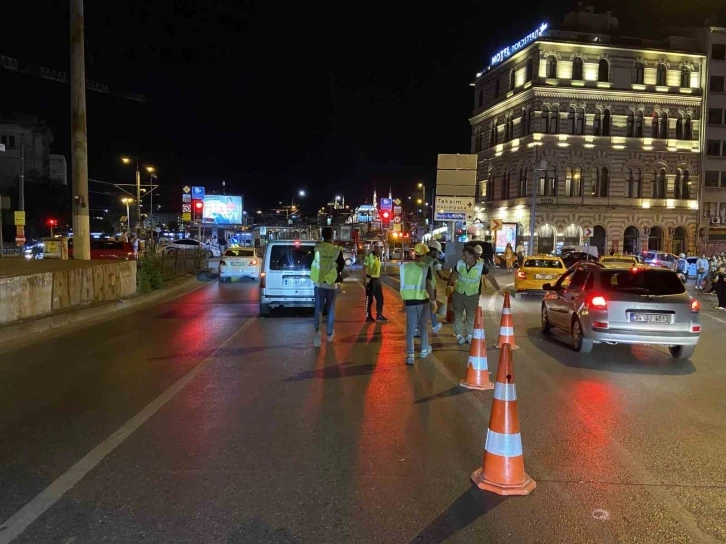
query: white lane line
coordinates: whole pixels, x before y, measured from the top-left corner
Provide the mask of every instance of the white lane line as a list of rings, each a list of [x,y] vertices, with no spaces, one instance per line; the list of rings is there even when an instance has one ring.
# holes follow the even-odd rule
[[[0,526],[0,544],[8,544],[20,535],[67,492],[117,447],[193,380],[214,360],[217,351],[224,348],[258,320],[254,318],[250,318],[211,354],[166,390],[91,451]]]
[[[709,314],[704,312],[702,312],[702,315],[704,315],[710,318],[720,322],[726,324],[726,320],[720,318]]]

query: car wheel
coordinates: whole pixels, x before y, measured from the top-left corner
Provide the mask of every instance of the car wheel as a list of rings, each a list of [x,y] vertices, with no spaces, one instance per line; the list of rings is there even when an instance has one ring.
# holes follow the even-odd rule
[[[270,313],[270,307],[268,304],[264,304],[260,303],[260,316],[263,317],[269,317]]]
[[[593,341],[587,339],[583,336],[582,325],[577,317],[572,324],[572,344],[573,350],[579,353],[590,353],[593,346]]]
[[[695,346],[687,346],[678,345],[674,346],[669,346],[669,350],[672,357],[678,359],[688,359],[693,356],[695,350]]]
[[[346,259],[345,262],[345,266],[346,266],[350,267],[352,264],[352,260],[350,259]]]
[[[548,319],[547,310],[545,305],[543,304],[541,308],[541,320],[542,332],[545,336],[551,334],[552,326]]]
[[[213,252],[210,250],[208,250],[208,256],[209,258],[213,258],[214,256]]]

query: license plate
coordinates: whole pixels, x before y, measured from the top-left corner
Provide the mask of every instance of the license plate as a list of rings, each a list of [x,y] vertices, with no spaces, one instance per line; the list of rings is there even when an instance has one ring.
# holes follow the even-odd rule
[[[630,322],[651,323],[657,323],[670,324],[670,316],[661,314],[630,314]]]
[[[229,264],[234,267],[237,266],[242,266],[242,264],[241,262],[237,262],[233,261]]]
[[[299,287],[308,286],[309,279],[304,277],[298,278],[283,278],[283,285],[287,287]]]
[[[535,279],[539,280],[546,279],[552,279],[552,275],[535,274]]]

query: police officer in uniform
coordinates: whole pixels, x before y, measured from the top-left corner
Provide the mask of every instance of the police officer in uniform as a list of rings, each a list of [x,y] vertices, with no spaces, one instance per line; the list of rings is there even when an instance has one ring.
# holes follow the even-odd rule
[[[381,251],[379,246],[375,245],[364,261],[363,268],[364,276],[364,280],[366,287],[366,306],[367,322],[387,322],[388,320],[383,314],[383,307],[384,303],[383,290],[380,278],[381,270]],[[372,308],[374,298],[376,302],[376,318],[374,319],[372,313]]]

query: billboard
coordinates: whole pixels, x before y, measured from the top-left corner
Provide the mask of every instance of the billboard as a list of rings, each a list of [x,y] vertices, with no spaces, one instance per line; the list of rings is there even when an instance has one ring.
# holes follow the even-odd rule
[[[508,223],[504,222],[498,230],[496,230],[495,250],[497,254],[504,252],[508,243],[511,244],[512,250],[515,251],[516,245],[517,223]]]
[[[242,196],[220,195],[205,195],[204,200],[203,219],[205,223],[212,223],[218,225],[239,225],[243,224],[243,201]]]

